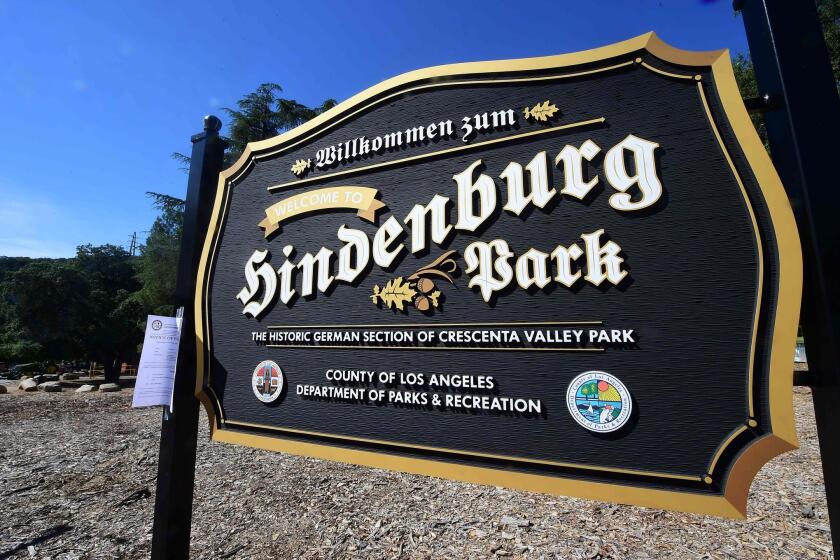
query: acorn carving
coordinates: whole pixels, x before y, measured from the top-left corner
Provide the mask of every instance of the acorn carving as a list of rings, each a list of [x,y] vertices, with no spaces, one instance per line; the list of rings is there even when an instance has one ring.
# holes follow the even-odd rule
[[[451,274],[457,272],[456,252],[452,250],[444,253],[432,262],[406,277],[399,276],[388,281],[382,289],[376,284],[370,297],[374,304],[381,304],[387,308],[404,311],[406,304],[413,304],[417,310],[429,314],[435,309],[441,309],[442,293],[437,288],[436,282],[428,276],[434,276],[454,284]]]
[[[423,294],[427,294],[434,290],[436,286],[432,280],[427,278],[420,278],[416,284],[417,289]]]
[[[417,296],[414,300],[414,304],[416,308],[422,312],[426,312],[430,309],[431,305],[429,298],[422,294]]]

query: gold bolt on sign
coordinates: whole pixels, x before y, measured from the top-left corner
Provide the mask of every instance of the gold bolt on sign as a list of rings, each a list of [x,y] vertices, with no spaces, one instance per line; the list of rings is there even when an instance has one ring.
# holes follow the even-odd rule
[[[294,164],[291,166],[291,170],[296,176],[300,177],[310,168],[311,164],[311,158],[306,160],[296,160]]]
[[[526,107],[523,111],[524,116],[528,119],[533,119],[542,122],[546,122],[558,112],[558,107],[547,100],[542,103],[538,103],[531,108]]]

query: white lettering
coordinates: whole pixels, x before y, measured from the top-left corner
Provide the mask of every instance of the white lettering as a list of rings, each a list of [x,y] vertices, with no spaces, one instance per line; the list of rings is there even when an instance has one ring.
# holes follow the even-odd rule
[[[455,228],[472,232],[476,231],[491,214],[496,207],[496,186],[492,179],[484,174],[480,174],[476,182],[472,181],[473,172],[483,161],[479,159],[462,172],[453,176],[457,185],[458,219]],[[478,196],[478,213],[475,212],[474,196]]]
[[[621,142],[608,151],[605,158],[605,174],[608,181],[614,188],[621,192],[612,195],[609,200],[609,205],[618,210],[625,211],[639,210],[650,206],[658,200],[662,193],[662,186],[657,174],[654,153],[659,144],[642,139],[630,134]],[[635,174],[631,175],[625,167],[625,150],[632,155]],[[638,185],[642,197],[636,201],[631,201],[631,195],[625,193],[634,185]]]

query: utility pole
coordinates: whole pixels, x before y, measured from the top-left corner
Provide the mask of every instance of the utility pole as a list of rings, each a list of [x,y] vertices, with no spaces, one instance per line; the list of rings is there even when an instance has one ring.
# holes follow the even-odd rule
[[[137,247],[137,232],[133,232],[131,237],[130,244],[129,252],[130,256],[135,256],[135,254]]]

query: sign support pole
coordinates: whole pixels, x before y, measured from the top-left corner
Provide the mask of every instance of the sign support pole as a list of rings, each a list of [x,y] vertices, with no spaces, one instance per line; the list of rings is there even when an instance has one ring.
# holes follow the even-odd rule
[[[221,122],[215,115],[204,118],[204,131],[192,137],[192,150],[175,297],[176,308],[183,308],[180,345],[175,378],[172,411],[164,407],[161,432],[152,546],[152,558],[156,560],[189,558],[189,551],[199,411],[199,401],[194,395],[196,372],[196,354],[193,305],[203,235],[208,226],[212,205],[212,199],[223,163],[223,157],[226,144],[219,136]]]
[[[836,412],[840,407],[840,356],[837,345],[840,340],[840,230],[837,213],[840,206],[840,195],[836,186],[837,132],[840,128],[840,102],[814,0],[799,2],[784,0],[744,0],[734,2],[735,9],[742,12],[759,91],[764,99],[770,102],[764,113],[773,160],[790,197],[803,243],[804,279],[801,324],[804,332],[830,521],[833,544],[840,543],[840,440]]]

